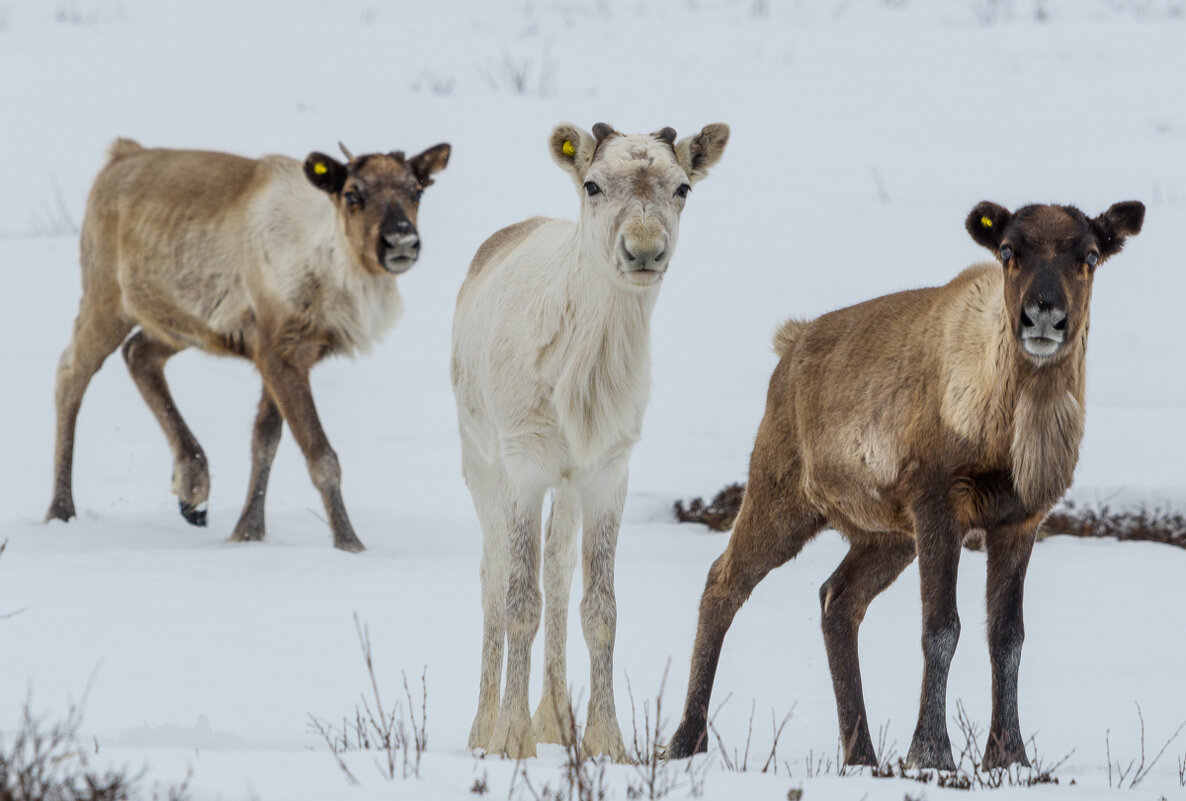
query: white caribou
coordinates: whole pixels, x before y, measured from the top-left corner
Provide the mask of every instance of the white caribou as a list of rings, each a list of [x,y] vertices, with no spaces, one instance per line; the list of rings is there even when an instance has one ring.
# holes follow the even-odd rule
[[[617,617],[613,581],[615,549],[626,491],[629,453],[638,438],[650,382],[649,320],[676,243],[679,219],[690,189],[723,154],[730,129],[720,122],[676,143],[671,127],[653,134],[624,135],[601,122],[589,133],[568,123],[555,128],[548,143],[554,160],[574,177],[582,201],[579,222],[535,217],[496,232],[478,249],[458,296],[454,324],[451,375],[458,408],[464,477],[471,492],[483,533],[481,571],[484,623],[478,708],[468,746],[517,758],[535,755],[537,742],[570,743],[574,730],[565,675],[567,606],[576,559],[576,529],[581,526],[584,590],[579,610],[590,659],[590,691],[583,747],[585,754],[627,758],[616,716],[613,686],[613,650]],[[542,505],[548,488],[554,490],[544,552],[545,665],[543,697],[533,719],[529,712],[530,649],[541,618],[540,551]],[[506,688],[499,701],[505,637],[508,650]]]

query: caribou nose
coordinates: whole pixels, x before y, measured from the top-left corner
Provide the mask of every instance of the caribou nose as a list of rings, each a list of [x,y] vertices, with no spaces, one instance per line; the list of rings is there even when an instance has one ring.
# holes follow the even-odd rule
[[[391,249],[403,253],[409,253],[418,250],[420,246],[420,238],[407,222],[395,225],[395,231],[384,235],[384,240]]]
[[[667,257],[667,237],[641,238],[627,237],[620,239],[620,249],[624,271],[650,271],[659,272],[664,270]]]
[[[1031,356],[1042,358],[1053,356],[1062,346],[1066,339],[1066,331],[1068,320],[1067,311],[1048,302],[1034,302],[1025,304],[1020,315],[1021,328],[1020,332],[1021,344]]]
[[[1061,332],[1066,329],[1068,315],[1066,310],[1055,306],[1048,301],[1042,300],[1035,303],[1028,303],[1023,308],[1020,320],[1023,328],[1026,332],[1036,336],[1048,336],[1047,332],[1054,331]],[[1048,338],[1062,339],[1061,336]]]

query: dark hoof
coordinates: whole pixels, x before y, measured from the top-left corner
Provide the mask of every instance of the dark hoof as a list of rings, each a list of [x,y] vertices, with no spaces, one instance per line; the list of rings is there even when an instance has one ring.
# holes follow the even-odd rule
[[[955,766],[949,744],[922,743],[916,742],[911,746],[906,759],[906,766],[910,768],[955,771]]]
[[[678,729],[668,745],[665,756],[669,759],[681,759],[690,757],[698,753],[705,753],[708,749],[706,728],[702,726],[690,726],[683,723]]]
[[[236,529],[228,539],[229,542],[263,542],[265,535],[263,530],[242,530]]]
[[[986,748],[981,767],[985,770],[1008,767],[1013,764],[1018,764],[1024,767],[1030,767],[1031,765],[1025,752],[1024,746],[1020,741],[1020,736],[1013,738],[1007,738],[1005,745],[997,745],[1000,741],[995,738],[990,737],[989,743]]]
[[[341,550],[352,553],[360,553],[365,551],[365,546],[356,537],[348,539],[344,538],[334,540],[334,547]]]
[[[195,505],[189,504],[183,501],[179,501],[179,508],[181,514],[187,522],[194,526],[203,527],[207,526],[207,511],[204,504]]]
[[[996,768],[1006,768],[1013,764],[1017,764],[1023,767],[1031,767],[1031,764],[1024,752],[1019,753],[1003,754],[994,755],[992,754],[986,754],[982,762],[981,770],[990,770]]]
[[[846,765],[851,766],[878,767],[878,762],[872,751],[867,752],[853,753],[846,756],[845,761]]]
[[[59,520],[63,522],[67,522],[71,519],[76,516],[72,502],[62,502],[54,500],[50,506],[45,517],[45,522],[47,523],[52,520]]]

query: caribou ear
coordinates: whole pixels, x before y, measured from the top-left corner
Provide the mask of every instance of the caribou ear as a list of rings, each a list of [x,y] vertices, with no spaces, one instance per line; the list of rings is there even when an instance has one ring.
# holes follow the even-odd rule
[[[997,204],[987,201],[983,201],[975,206],[969,214],[966,220],[966,228],[974,241],[986,248],[995,252],[999,248],[1004,230],[1013,215],[1005,208]]]
[[[331,194],[336,194],[340,192],[347,178],[347,168],[335,159],[319,152],[312,152],[304,162],[304,172],[309,181],[317,188]]]
[[[1090,222],[1099,240],[1101,256],[1107,258],[1119,252],[1122,248],[1127,237],[1138,234],[1142,228],[1145,212],[1144,204],[1137,201],[1115,203],[1105,212]]]
[[[674,145],[677,161],[687,174],[690,183],[694,184],[706,176],[709,168],[715,164],[722,156],[730,135],[729,126],[723,123],[713,123],[704,127],[700,133],[683,139]]]
[[[556,163],[571,174],[578,186],[582,184],[593,158],[597,143],[591,134],[576,126],[568,123],[564,123],[555,127],[549,138],[549,150]]]
[[[451,152],[451,146],[445,142],[429,148],[412,158],[407,162],[423,188],[434,183],[432,175],[444,169],[447,165]]]

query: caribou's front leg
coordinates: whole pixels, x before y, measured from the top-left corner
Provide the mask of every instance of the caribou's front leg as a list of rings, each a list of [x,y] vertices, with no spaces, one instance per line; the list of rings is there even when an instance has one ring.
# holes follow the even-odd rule
[[[616,633],[616,602],[614,588],[614,566],[617,541],[627,486],[624,458],[620,468],[614,471],[620,479],[591,487],[583,493],[584,516],[582,534],[582,546],[584,589],[580,607],[582,624],[590,659],[590,695],[582,753],[587,756],[607,755],[618,762],[626,762],[627,758],[617,718],[613,685],[613,655]]]
[[[1007,766],[1015,762],[1029,766],[1020,729],[1017,704],[1019,666],[1024,636],[1023,609],[1023,588],[1025,576],[1040,519],[1036,518],[1018,526],[990,530],[986,535],[987,558],[987,604],[989,648],[992,671],[992,717],[982,765],[984,769]]]
[[[346,511],[341,492],[341,470],[338,457],[330,445],[322,427],[314,404],[309,383],[309,365],[298,366],[288,362],[274,352],[261,355],[258,365],[267,389],[281,411],[306,459],[312,481],[321,494],[333,534],[333,547],[352,552],[362,552],[365,548],[355,533]]]
[[[207,521],[206,507],[210,486],[208,462],[205,453],[179,413],[169,390],[164,373],[164,364],[178,352],[175,348],[151,337],[141,329],[124,343],[122,351],[132,377],[143,397],[165,434],[174,456],[173,491],[178,497],[180,512],[187,522],[196,526],[205,526]]]
[[[508,578],[506,602],[507,657],[505,690],[491,740],[486,750],[517,759],[536,755],[536,741],[530,716],[528,695],[532,644],[539,625],[541,613],[541,595],[539,586],[540,536],[540,519],[543,492],[527,492],[504,486],[502,494],[502,514],[507,526],[507,570]]]
[[[955,764],[952,756],[946,720],[946,693],[950,664],[958,642],[960,627],[956,596],[957,573],[963,534],[945,498],[926,498],[917,503],[913,509],[922,595],[924,671],[919,718],[906,761],[910,767],[954,770]]]

